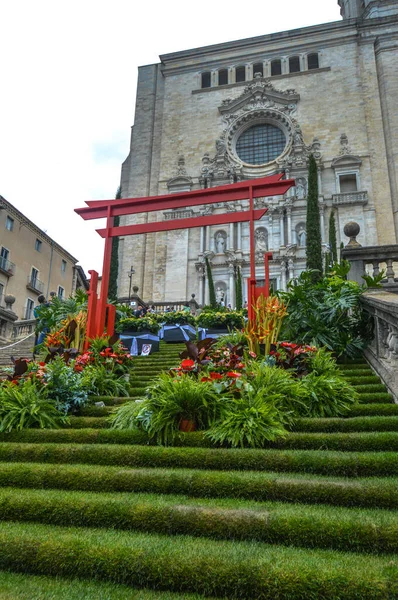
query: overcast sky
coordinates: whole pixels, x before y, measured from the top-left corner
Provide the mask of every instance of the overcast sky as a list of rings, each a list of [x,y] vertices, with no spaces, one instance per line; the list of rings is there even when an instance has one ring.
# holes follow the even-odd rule
[[[101,271],[103,242],[94,231],[101,224],[96,221],[84,221],[73,212],[74,208],[83,206],[86,199],[112,199],[119,183],[121,163],[128,153],[130,130],[133,121],[138,66],[158,62],[161,54],[332,21],[340,20],[337,0],[263,0],[237,4],[208,0],[199,2],[122,0],[0,0],[0,85],[0,194],[24,213],[80,261],[86,271],[93,268]]]

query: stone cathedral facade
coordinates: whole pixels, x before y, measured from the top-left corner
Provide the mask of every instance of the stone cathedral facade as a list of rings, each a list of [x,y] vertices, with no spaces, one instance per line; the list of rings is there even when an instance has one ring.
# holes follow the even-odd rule
[[[325,252],[330,214],[335,211],[339,240],[346,242],[342,229],[348,221],[356,221],[361,229],[358,241],[363,245],[398,243],[398,0],[338,0],[343,19],[337,22],[159,56],[160,63],[139,68],[135,121],[132,131],[130,152],[122,168],[122,197],[136,197],[163,194],[212,187],[282,172],[296,180],[296,186],[284,196],[257,199],[257,207],[268,206],[267,214],[256,225],[256,262],[260,286],[264,277],[263,252],[272,250],[271,279],[275,288],[282,288],[305,268],[306,227],[307,161],[311,152],[318,163],[321,227]],[[188,299],[193,292],[202,305],[209,301],[204,263],[206,255],[211,262],[215,287],[222,291],[227,304],[235,302],[234,273],[240,265],[244,284],[249,274],[249,225],[242,223],[121,238],[119,249],[119,297],[127,296],[131,265],[135,272],[133,279],[145,301],[174,302]],[[193,215],[242,210],[246,202],[190,208],[125,218],[124,223],[185,218]]]

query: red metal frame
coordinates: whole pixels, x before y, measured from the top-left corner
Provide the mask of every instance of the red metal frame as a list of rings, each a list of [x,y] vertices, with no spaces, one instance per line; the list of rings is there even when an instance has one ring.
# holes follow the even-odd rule
[[[114,200],[86,201],[87,207],[74,210],[85,220],[106,218],[106,227],[96,231],[105,239],[103,266],[100,298],[97,297],[98,274],[94,271],[88,271],[91,275],[88,309],[87,339],[103,334],[106,325],[107,334],[112,335],[114,330],[115,308],[107,303],[113,237],[148,233],[248,221],[250,225],[250,277],[248,283],[248,297],[249,319],[253,317],[253,303],[261,292],[269,295],[269,260],[273,257],[271,253],[265,253],[265,273],[266,283],[265,288],[256,288],[255,261],[254,222],[259,219],[266,213],[267,209],[254,210],[254,198],[284,195],[295,184],[295,180],[282,180],[282,173],[268,177],[202,190],[157,196]],[[113,222],[114,217],[119,216],[190,207],[221,202],[228,202],[249,199],[249,211],[213,215],[114,227]]]

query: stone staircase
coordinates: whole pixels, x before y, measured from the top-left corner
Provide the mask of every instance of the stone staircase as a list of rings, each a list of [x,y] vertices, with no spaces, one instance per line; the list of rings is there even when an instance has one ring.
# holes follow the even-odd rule
[[[0,582],[14,591],[9,597],[50,599],[73,598],[163,600],[214,598],[264,600],[394,600],[398,595],[398,406],[364,360],[339,365],[342,372],[358,390],[361,398],[346,418],[299,420],[294,433],[259,450],[210,448],[200,432],[185,434],[178,447],[153,447],[135,432],[110,430],[106,417],[113,406],[127,399],[104,397],[105,407],[87,407],[79,417],[72,418],[69,430],[30,430],[1,436],[0,450]],[[133,395],[140,397],[153,376],[178,364],[182,345],[161,345],[160,353],[134,360]],[[38,575],[49,595],[39,595]]]
[[[8,367],[12,366],[11,356],[14,356],[16,358],[24,358],[33,359],[33,351],[35,340],[35,334],[33,333],[17,341],[12,343],[5,346],[0,347],[0,367]]]

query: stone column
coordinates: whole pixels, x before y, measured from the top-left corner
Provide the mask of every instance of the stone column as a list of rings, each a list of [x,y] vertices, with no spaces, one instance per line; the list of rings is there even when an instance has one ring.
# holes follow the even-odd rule
[[[293,278],[294,280],[294,261],[291,257],[288,261],[289,276],[289,280],[290,282]]]
[[[269,225],[269,249],[270,251],[274,249],[274,245],[273,228],[273,210],[269,209],[268,213]]]
[[[231,223],[229,225],[229,248],[230,250],[234,250],[234,225],[235,224]]]
[[[287,261],[283,260],[281,262],[281,287],[282,291],[286,291],[286,262]]]
[[[200,253],[203,253],[205,250],[205,227],[201,227],[200,234]]]
[[[234,275],[235,275],[234,267],[233,263],[229,263],[229,298],[227,298],[227,303],[231,304],[232,308],[235,308],[236,302],[235,283],[235,279]]]
[[[289,203],[286,208],[287,216],[287,225],[288,223],[287,229],[288,245],[292,245],[292,207]]]
[[[284,224],[284,212],[282,208],[280,209],[279,210],[279,217],[280,237],[280,246],[285,246]]]
[[[242,224],[243,223],[239,222],[237,224],[237,250],[241,250],[242,248]]]
[[[321,240],[323,244],[325,241],[325,225],[324,210],[324,206],[323,199],[319,201],[320,216],[320,220],[321,236]]]

